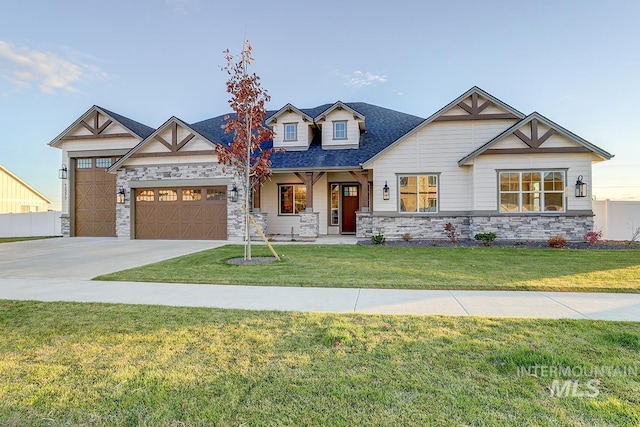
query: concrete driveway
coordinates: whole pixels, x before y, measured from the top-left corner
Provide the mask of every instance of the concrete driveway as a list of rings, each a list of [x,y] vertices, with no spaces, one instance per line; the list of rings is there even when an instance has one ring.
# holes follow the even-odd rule
[[[0,278],[29,278],[90,279],[98,275],[143,265],[183,255],[221,246],[229,242],[225,241],[139,240],[109,238],[75,237],[77,238],[57,238],[0,244]]]

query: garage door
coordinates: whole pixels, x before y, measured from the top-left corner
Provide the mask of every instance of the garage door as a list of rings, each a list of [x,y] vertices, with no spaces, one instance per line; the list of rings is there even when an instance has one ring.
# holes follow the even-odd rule
[[[114,158],[104,157],[96,158],[81,158],[75,159],[75,189],[74,236],[89,236],[116,237],[115,221],[116,207],[116,176],[107,172],[107,168],[112,165]]]
[[[227,211],[226,186],[211,187],[141,189],[135,189],[135,239],[186,239],[227,240]]]

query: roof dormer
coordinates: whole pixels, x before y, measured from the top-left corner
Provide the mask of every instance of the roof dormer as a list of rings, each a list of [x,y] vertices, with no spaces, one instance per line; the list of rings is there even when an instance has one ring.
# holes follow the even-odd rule
[[[365,131],[365,117],[342,102],[338,101],[316,117],[315,122],[322,127],[322,148],[327,149],[358,148],[361,134]]]
[[[307,150],[313,138],[313,133],[315,125],[312,118],[291,104],[287,104],[277,112],[272,115],[265,123],[273,129],[273,144],[274,148],[281,148],[294,151],[299,150]]]

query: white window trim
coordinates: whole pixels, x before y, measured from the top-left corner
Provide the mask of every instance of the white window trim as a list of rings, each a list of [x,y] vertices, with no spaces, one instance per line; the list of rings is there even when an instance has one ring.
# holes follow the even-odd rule
[[[567,171],[563,169],[518,169],[516,170],[498,170],[497,179],[497,205],[498,213],[503,214],[514,214],[535,215],[543,213],[567,213],[567,199],[566,195],[567,179]],[[533,192],[522,192],[522,173],[539,173],[542,175],[541,186],[541,190]],[[503,173],[519,173],[519,191],[502,191],[500,187],[500,175]],[[562,173],[563,177],[563,189],[554,191],[544,191],[544,174],[552,172],[557,173]],[[541,210],[537,211],[527,211],[523,210],[523,193],[527,194],[534,193],[539,193],[541,198],[540,200]],[[563,210],[545,210],[545,193],[554,194],[562,194],[563,202]],[[501,210],[501,194],[518,194],[518,211],[505,211]]]
[[[348,138],[348,132],[347,134],[348,124],[347,126],[348,121],[346,120],[336,120],[338,121],[333,121],[333,139],[336,140],[347,140]],[[343,123],[344,125],[344,137],[337,137],[336,134],[336,125]]]
[[[397,210],[399,214],[406,215],[426,215],[435,214],[439,213],[440,209],[440,173],[402,173],[397,175],[396,179],[397,191]],[[403,177],[415,177],[417,178],[421,176],[434,176],[436,179],[436,207],[435,211],[423,211],[409,212],[401,210],[401,198],[400,179]],[[416,195],[417,199],[419,196],[419,191]],[[419,204],[417,201],[416,205],[419,209]]]
[[[295,196],[296,192],[296,187],[305,187],[305,184],[288,184],[284,183],[282,184],[278,184],[278,216],[297,216],[302,212],[295,212],[296,202]],[[282,201],[281,199],[282,195],[281,188],[284,187],[293,187],[293,206],[294,212],[290,213],[286,213],[282,212]],[[306,196],[305,198],[305,206],[306,204]]]
[[[297,123],[284,123],[283,126],[284,131],[283,136],[283,141],[288,141],[286,142],[293,141],[297,141],[298,131],[297,133],[298,128]],[[292,138],[287,138],[287,126],[293,126],[294,128],[294,137]]]

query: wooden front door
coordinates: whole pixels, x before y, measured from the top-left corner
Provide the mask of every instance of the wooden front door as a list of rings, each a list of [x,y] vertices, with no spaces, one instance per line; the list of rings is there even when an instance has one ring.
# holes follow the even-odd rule
[[[358,184],[350,184],[348,185],[342,185],[342,233],[356,233],[356,212],[359,207],[359,203]]]

